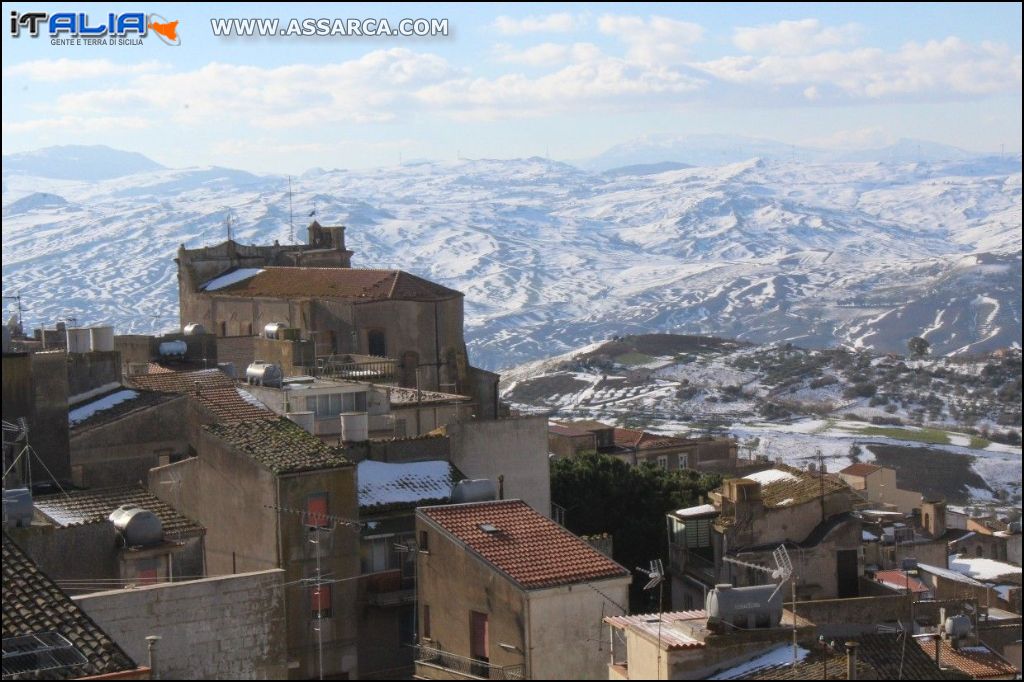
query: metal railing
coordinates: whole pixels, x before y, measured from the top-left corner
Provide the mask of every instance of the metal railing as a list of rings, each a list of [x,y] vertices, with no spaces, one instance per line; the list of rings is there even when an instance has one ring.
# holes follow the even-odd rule
[[[506,666],[499,666],[493,665],[488,662],[461,656],[439,649],[423,645],[416,645],[416,662],[435,666],[469,678],[497,680],[525,680],[525,666],[521,664]]]
[[[318,359],[318,373],[320,377],[387,384],[397,382],[397,360],[388,358],[368,359],[357,361],[346,361],[352,356],[332,356]]]

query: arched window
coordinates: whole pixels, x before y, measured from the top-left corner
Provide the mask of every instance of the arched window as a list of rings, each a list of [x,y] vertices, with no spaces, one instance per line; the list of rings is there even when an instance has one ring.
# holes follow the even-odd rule
[[[975,554],[976,552],[976,557],[980,557],[979,558],[983,556],[983,548],[980,544],[976,547]]]
[[[369,330],[367,334],[368,344],[368,354],[374,356],[387,357],[387,348],[385,334],[383,330]]]

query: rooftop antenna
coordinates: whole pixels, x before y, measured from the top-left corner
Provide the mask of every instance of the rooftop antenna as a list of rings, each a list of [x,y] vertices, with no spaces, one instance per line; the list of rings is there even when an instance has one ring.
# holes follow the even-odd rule
[[[289,211],[289,225],[290,229],[289,234],[289,243],[294,243],[294,226],[293,205],[292,196],[293,198],[292,185],[292,179],[290,175],[288,177],[288,189]]]
[[[729,557],[723,557],[724,561],[768,574],[775,580],[779,581],[768,600],[771,601],[787,581],[791,580],[793,621],[792,626],[792,641],[793,665],[795,665],[798,661],[796,606],[796,581],[793,574],[793,566],[785,545],[781,545],[771,552],[777,568],[772,569],[756,564]]]
[[[232,220],[231,209],[228,209],[226,216],[226,223],[227,241],[232,241]]]
[[[657,679],[660,679],[661,642],[663,618],[662,611],[663,607],[664,571],[662,559],[655,559],[650,561],[650,565],[648,569],[636,568],[636,571],[647,576],[650,579],[643,589],[646,592],[658,587],[659,591],[658,614],[657,657]]]

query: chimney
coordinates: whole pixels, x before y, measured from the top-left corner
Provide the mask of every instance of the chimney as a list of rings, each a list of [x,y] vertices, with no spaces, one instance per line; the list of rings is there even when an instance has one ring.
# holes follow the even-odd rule
[[[498,478],[498,499],[503,501],[504,497],[504,475],[499,473]]]
[[[200,396],[201,392],[201,385],[199,381],[195,381],[194,384],[195,394],[196,396]]]
[[[935,663],[937,667],[941,668],[941,654],[942,638],[941,634],[936,633],[933,637],[935,644]]]
[[[845,644],[847,656],[847,680],[857,680],[857,658],[856,651],[859,644],[855,641],[847,641]]]
[[[145,638],[147,642],[148,652],[148,663],[150,670],[150,680],[156,680],[160,679],[157,667],[157,652],[156,650],[157,644],[161,639],[161,637],[157,635],[150,635]]]

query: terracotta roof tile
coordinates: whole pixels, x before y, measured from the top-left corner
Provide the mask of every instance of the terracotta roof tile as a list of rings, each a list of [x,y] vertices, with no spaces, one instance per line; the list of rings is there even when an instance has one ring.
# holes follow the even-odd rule
[[[208,432],[246,455],[275,474],[299,472],[352,466],[352,462],[345,457],[341,448],[329,446],[291,421],[283,417],[272,420],[255,420],[213,424],[202,427]]]
[[[2,542],[3,583],[2,590],[4,654],[4,679],[66,679],[136,670],[136,665],[128,655],[46,575],[31,560],[4,532]],[[24,662],[35,667],[32,661],[15,661],[8,656],[9,638],[44,633],[55,633],[67,639],[85,658],[85,662],[71,667],[49,669],[42,673],[27,673],[8,675],[9,667],[16,670]]]
[[[156,514],[160,519],[165,533],[177,536],[186,536],[204,533],[203,528],[183,515],[140,485],[104,488],[35,497],[34,505],[61,527],[77,526],[107,521],[110,514],[119,507],[125,505],[143,508]]]
[[[406,300],[429,301],[445,300],[463,295],[457,291],[400,270],[386,270],[343,268],[287,267],[267,267],[252,276],[209,293],[215,295],[258,297],[291,298],[295,297],[336,298],[355,300]]]
[[[537,589],[618,577],[629,577],[629,572],[556,523],[538,513],[521,500],[496,501],[422,508],[416,512],[431,521],[525,589]],[[480,527],[486,523],[498,529],[489,533]]]
[[[840,473],[850,475],[852,476],[865,477],[881,470],[881,467],[868,463],[855,463],[841,470]]]
[[[1016,669],[986,646],[962,646],[958,649],[954,649],[948,642],[943,642],[940,652],[940,663],[943,667],[956,669],[976,679],[998,678],[1003,679],[1012,679],[1016,673]],[[917,638],[917,643],[927,656],[934,660],[935,650],[935,642],[930,638]]]
[[[227,422],[258,419],[277,419],[277,415],[269,409],[259,406],[253,396],[246,399],[240,391],[241,390],[231,378],[218,369],[208,369],[188,372],[165,372],[127,377],[126,382],[130,385],[139,388],[188,395],[211,411],[220,421]]]
[[[914,593],[925,593],[930,592],[930,588],[917,578],[907,575],[901,571],[897,570],[885,570],[875,573],[875,581],[879,582],[904,592],[909,588]]]

